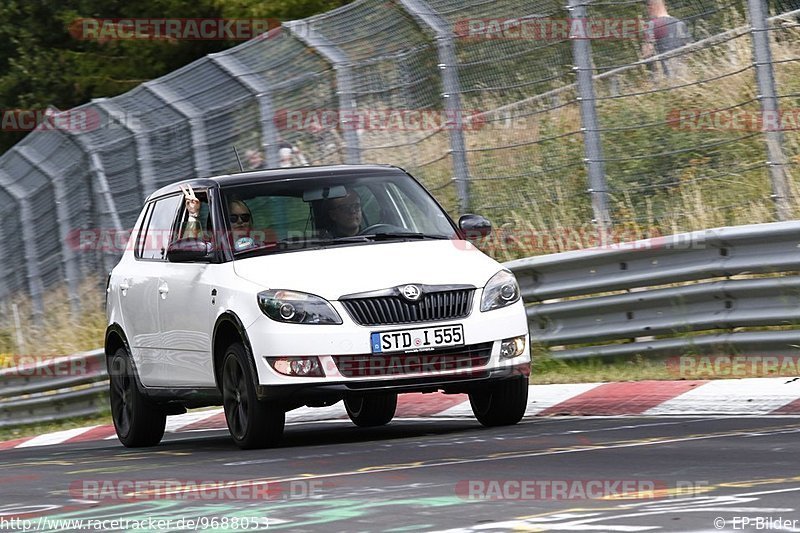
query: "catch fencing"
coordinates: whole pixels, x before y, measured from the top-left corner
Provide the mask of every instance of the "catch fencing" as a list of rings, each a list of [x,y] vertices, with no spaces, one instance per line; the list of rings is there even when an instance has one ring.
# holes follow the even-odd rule
[[[234,144],[248,166],[261,153],[268,168],[280,165],[282,142],[297,148],[292,164],[393,163],[417,175],[452,214],[479,211],[505,230],[551,232],[572,228],[630,231],[641,237],[724,225],[787,220],[795,214],[793,171],[800,159],[795,103],[800,90],[800,30],[795,5],[757,0],[665,0],[672,21],[661,32],[680,27],[678,47],[662,53],[644,0],[400,0],[359,0],[334,11],[284,25],[232,49],[206,57],[116,97],[97,99],[69,113],[88,116],[84,127],[37,129],[0,158],[0,299],[19,293],[31,297],[33,317],[42,317],[46,292],[66,289],[74,311],[80,307],[80,281],[89,276],[102,278],[117,260],[144,198],[159,186],[191,176],[204,176],[237,171]],[[778,116],[778,127],[764,127],[765,118]]]

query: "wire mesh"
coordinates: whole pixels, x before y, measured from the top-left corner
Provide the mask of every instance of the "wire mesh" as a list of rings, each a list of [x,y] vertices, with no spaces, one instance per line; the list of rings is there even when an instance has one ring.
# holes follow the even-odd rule
[[[652,36],[636,40],[626,39],[592,42],[596,73],[601,74],[617,68],[617,73],[603,77],[596,84],[598,111],[612,219],[620,227],[651,227],[660,229],[693,230],[701,220],[713,221],[719,225],[748,223],[751,212],[740,207],[761,204],[769,198],[769,177],[766,171],[762,136],[751,121],[759,112],[750,36],[745,30],[716,39],[707,37],[722,28],[739,27],[746,23],[741,5],[704,0],[698,2],[672,3],[661,27],[656,24]],[[647,4],[641,2],[622,5],[592,5],[589,9],[591,17],[611,19],[647,14]],[[666,59],[648,61],[648,57],[677,45],[677,49]],[[619,66],[644,61],[631,69]],[[738,203],[739,209],[727,207]]]
[[[16,257],[24,265],[29,260],[35,262],[43,285],[49,285],[63,280],[63,258],[61,252],[61,241],[58,230],[59,221],[55,214],[55,198],[52,184],[44,174],[36,168],[14,148],[2,156],[2,163],[9,175],[16,178],[17,183],[29,208],[24,211],[20,209],[20,230],[25,238],[25,230],[21,225],[27,225],[27,229],[33,232],[36,237],[32,242],[26,239],[25,245],[29,246],[33,256],[28,258],[19,254],[26,246],[19,248]]]
[[[350,92],[355,105],[353,109],[340,110],[338,102],[320,122],[328,144],[341,145],[345,138],[345,127],[356,131],[362,162],[396,164],[415,172],[423,182],[432,187],[445,186],[450,192],[445,204],[455,207],[451,182],[453,165],[448,153],[448,132],[441,127],[443,123],[442,81],[438,66],[437,46],[432,37],[398,4],[376,0],[369,0],[352,4],[306,21],[305,27],[312,37],[324,41],[343,55],[350,73]],[[313,131],[319,128],[312,112],[306,115],[307,129]]]
[[[539,21],[564,21],[569,17],[564,2],[515,0],[503,2],[434,0],[429,4],[447,20],[455,35],[462,99],[465,108],[481,113],[466,133],[468,159],[472,178],[471,195],[474,208],[500,225],[539,219],[547,225],[574,224],[576,220],[591,220],[591,214],[583,158],[583,142],[576,94],[572,85],[575,81],[571,44],[566,34],[554,32],[526,32],[521,29]]]
[[[24,263],[24,258],[21,234],[19,205],[15,198],[7,192],[4,187],[0,187],[0,203],[6,216],[0,217],[0,235],[2,239],[0,243],[0,255],[4,258],[0,263],[0,276],[2,280],[0,287],[7,295],[27,292],[26,269],[21,267]]]
[[[800,104],[800,51],[796,45],[800,40],[800,19],[797,13],[792,16],[779,16],[771,22],[769,27],[770,43],[780,116],[771,125],[782,133],[782,144],[786,158],[785,170],[788,176],[790,189],[793,198],[797,198],[800,190]],[[794,217],[800,216],[800,211],[794,206]],[[772,12],[785,6],[778,2]],[[800,8],[800,6],[794,5],[794,9]]]

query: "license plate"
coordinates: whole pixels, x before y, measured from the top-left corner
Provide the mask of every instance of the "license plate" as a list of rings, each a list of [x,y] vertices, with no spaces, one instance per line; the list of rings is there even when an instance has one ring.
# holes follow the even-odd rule
[[[371,333],[371,345],[373,354],[382,353],[426,351],[444,347],[464,345],[463,325],[454,325],[430,327]]]

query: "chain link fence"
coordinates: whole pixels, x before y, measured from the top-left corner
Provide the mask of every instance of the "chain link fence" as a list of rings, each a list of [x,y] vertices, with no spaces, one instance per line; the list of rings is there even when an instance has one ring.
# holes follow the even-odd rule
[[[144,198],[158,187],[177,180],[238,171],[234,145],[249,168],[269,168],[287,164],[392,163],[417,175],[453,215],[469,211],[487,215],[505,238],[534,233],[542,246],[492,249],[498,260],[586,246],[578,235],[610,231],[637,238],[717,226],[788,219],[796,213],[797,184],[792,176],[800,160],[800,120],[795,106],[800,92],[800,24],[796,5],[781,0],[624,0],[359,0],[334,11],[284,25],[230,50],[211,55],[114,98],[95,100],[69,113],[84,117],[78,127],[40,127],[0,158],[0,296],[29,295],[34,315],[41,316],[45,292],[66,289],[75,309],[80,299],[79,283],[89,276],[102,277],[119,257]]]

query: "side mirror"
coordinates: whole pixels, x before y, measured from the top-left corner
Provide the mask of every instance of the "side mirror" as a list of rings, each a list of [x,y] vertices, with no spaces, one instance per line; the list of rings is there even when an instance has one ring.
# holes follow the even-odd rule
[[[193,238],[180,239],[170,244],[167,249],[166,257],[169,262],[189,262],[208,261],[213,248],[212,243]]]
[[[492,226],[491,222],[481,215],[471,214],[465,214],[460,217],[458,223],[459,227],[468,239],[476,239],[480,237],[487,237],[492,232]]]

